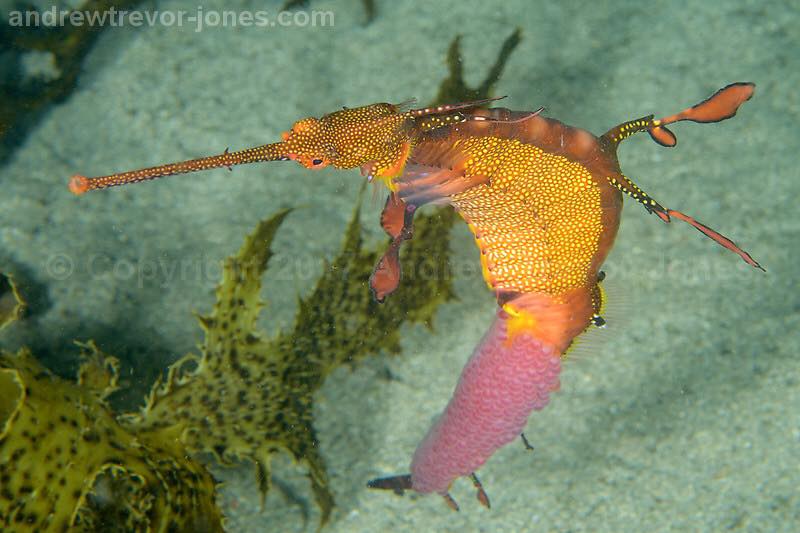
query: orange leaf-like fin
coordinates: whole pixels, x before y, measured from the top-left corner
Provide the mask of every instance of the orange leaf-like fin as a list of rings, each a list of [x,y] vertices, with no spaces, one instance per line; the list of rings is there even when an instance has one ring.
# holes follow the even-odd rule
[[[748,264],[765,272],[766,271],[752,256],[737,245],[730,239],[709,227],[694,219],[694,218],[679,211],[668,209],[667,211],[668,215],[672,216],[693,226],[699,231],[722,246],[738,255]]]
[[[722,121],[735,116],[740,106],[753,96],[755,89],[755,84],[748,82],[735,82],[721,89],[705,100],[678,113],[654,122],[658,125],[663,125],[685,120],[701,123],[710,123]]]

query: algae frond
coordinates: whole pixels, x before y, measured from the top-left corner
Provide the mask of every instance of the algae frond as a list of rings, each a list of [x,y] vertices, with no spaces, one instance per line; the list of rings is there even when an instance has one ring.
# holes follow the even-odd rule
[[[22,297],[11,275],[0,272],[0,330],[21,317],[27,304]]]
[[[491,96],[495,85],[501,76],[508,59],[521,41],[521,29],[517,28],[505,40],[497,57],[483,81],[475,88],[469,87],[464,80],[463,71],[463,60],[460,45],[461,35],[457,35],[452,41],[448,50],[446,62],[448,66],[449,75],[440,85],[438,93],[433,105],[463,101],[486,99]]]
[[[362,4],[366,17],[365,25],[370,23],[376,18],[376,8],[374,0],[362,0]],[[281,11],[286,11],[308,7],[310,0],[286,0],[281,9]]]
[[[101,25],[88,24],[48,27],[44,24],[26,24],[24,18],[36,11],[33,6],[21,2],[22,21],[9,20],[0,24],[0,53],[4,61],[11,61],[13,69],[18,71],[14,75],[0,81],[0,90],[4,94],[0,103],[0,147],[20,141],[34,119],[50,105],[66,98],[76,86],[83,61],[103,30]],[[135,0],[87,0],[79,11],[105,15],[113,8],[118,12],[129,10],[139,2]],[[48,76],[25,76],[21,65],[24,55],[35,53],[50,55],[52,62]],[[8,155],[0,152],[0,161]]]
[[[262,496],[270,489],[270,458],[276,452],[285,451],[307,468],[312,490],[322,513],[322,525],[328,520],[334,504],[313,424],[313,395],[333,369],[382,351],[397,353],[400,349],[399,326],[405,322],[430,323],[437,305],[452,297],[448,258],[449,225],[437,215],[421,216],[417,224],[418,238],[409,245],[403,262],[407,272],[412,273],[390,302],[382,306],[372,301],[367,281],[380,252],[364,250],[357,205],[340,252],[327,267],[311,294],[300,300],[294,328],[271,339],[263,338],[255,325],[264,303],[260,300],[261,278],[268,266],[273,236],[290,211],[282,211],[258,225],[237,254],[224,264],[223,279],[216,292],[217,301],[211,315],[198,317],[206,334],[201,356],[188,355],[171,366],[165,380],[156,384],[142,412],[126,416],[126,424],[135,431],[156,431],[164,427],[177,434],[190,453],[210,452],[223,464],[246,459],[254,462]]]
[[[63,380],[49,372],[25,348],[16,353],[0,352],[0,509],[0,525],[4,530],[49,531],[127,531],[222,531],[221,516],[214,502],[214,482],[205,469],[187,456],[181,445],[167,435],[135,435],[118,424],[104,399],[116,386],[117,360],[103,354],[91,343],[82,346],[86,359],[79,371],[79,383]]]

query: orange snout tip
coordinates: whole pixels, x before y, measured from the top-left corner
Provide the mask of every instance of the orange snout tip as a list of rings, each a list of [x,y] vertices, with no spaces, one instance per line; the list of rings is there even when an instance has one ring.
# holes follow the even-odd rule
[[[68,187],[71,192],[76,195],[81,195],[89,190],[89,179],[85,176],[79,175],[75,175],[70,178],[69,182]]]

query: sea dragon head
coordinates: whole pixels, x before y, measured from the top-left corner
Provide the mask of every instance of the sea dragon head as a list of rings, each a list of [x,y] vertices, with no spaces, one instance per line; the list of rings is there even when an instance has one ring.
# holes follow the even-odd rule
[[[387,103],[380,103],[356,108],[348,108],[316,118],[307,118],[297,121],[289,131],[282,134],[283,141],[275,146],[283,158],[295,160],[306,168],[317,169],[330,165],[342,169],[370,166],[371,175],[398,174],[397,169],[402,169],[416,134],[413,118],[399,106]]]

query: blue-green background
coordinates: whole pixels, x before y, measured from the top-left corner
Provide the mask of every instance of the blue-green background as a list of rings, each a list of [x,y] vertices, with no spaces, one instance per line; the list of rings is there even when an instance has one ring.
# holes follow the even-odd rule
[[[55,369],[70,370],[77,353],[70,340],[92,338],[125,361],[127,383],[143,392],[154,374],[200,342],[200,331],[189,311],[210,309],[221,259],[233,253],[257,221],[286,206],[301,206],[284,225],[275,243],[277,269],[266,276],[264,328],[269,333],[292,323],[297,295],[306,293],[340,243],[362,179],[357,172],[306,172],[292,164],[250,166],[177,178],[76,198],[65,187],[71,173],[96,175],[272,142],[298,118],[378,101],[431,100],[447,71],[444,58],[451,39],[461,33],[468,82],[480,82],[506,36],[519,25],[524,37],[496,90],[513,109],[547,108],[547,114],[599,134],[619,122],[650,113],[672,114],[733,81],[755,81],[757,93],[732,121],[711,125],[677,124],[678,147],[667,151],[644,136],[627,141],[619,154],[623,170],[663,204],[687,212],[735,239],[767,268],[767,275],[752,269],[683,223],[666,226],[633,204],[627,204],[618,241],[607,264],[611,303],[605,338],[587,340],[565,366],[561,389],[545,411],[533,414],[526,432],[537,451],[527,454],[520,443],[499,451],[479,473],[494,503],[490,512],[480,507],[466,479],[452,490],[463,511],[452,514],[438,497],[398,497],[365,489],[367,478],[406,471],[414,447],[448,399],[461,368],[492,317],[494,302],[480,278],[475,248],[462,223],[452,236],[458,300],[439,309],[435,331],[406,327],[402,357],[371,360],[355,371],[337,370],[318,395],[317,426],[338,507],[327,532],[380,531],[796,531],[800,520],[800,442],[798,250],[798,120],[800,116],[800,11],[795,1],[545,2],[377,1],[377,18],[367,26],[358,0],[312,1],[311,8],[335,13],[334,28],[110,28],[87,58],[77,91],[38,122],[0,171],[0,259],[36,287],[35,314],[3,333],[3,346],[32,345]],[[274,465],[276,484],[263,513],[250,467],[218,472],[228,481],[222,500],[232,531],[313,531],[318,516],[303,472],[283,456]],[[279,2],[205,2],[204,10],[279,10]],[[370,242],[377,243],[381,192],[363,208]],[[196,4],[164,0],[140,8],[195,11]],[[384,381],[386,366],[398,380]]]

